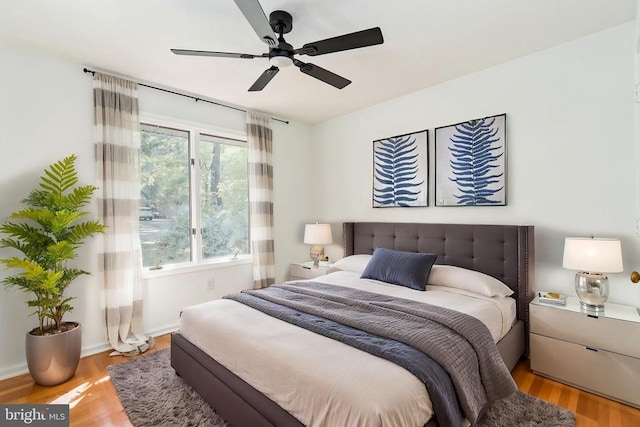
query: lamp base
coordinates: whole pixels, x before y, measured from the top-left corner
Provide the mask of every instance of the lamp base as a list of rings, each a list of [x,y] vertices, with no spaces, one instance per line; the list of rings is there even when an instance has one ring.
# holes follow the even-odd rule
[[[605,306],[603,305],[593,305],[587,304],[581,301],[580,302],[580,311],[583,313],[596,315],[603,314],[605,311]]]
[[[313,262],[313,267],[318,267],[320,258],[324,257],[324,247],[321,245],[312,245],[310,251],[310,256]]]
[[[608,297],[609,291],[608,277],[605,275],[600,273],[578,272],[575,278],[575,289],[580,301],[582,307],[589,311],[604,311],[604,304]]]

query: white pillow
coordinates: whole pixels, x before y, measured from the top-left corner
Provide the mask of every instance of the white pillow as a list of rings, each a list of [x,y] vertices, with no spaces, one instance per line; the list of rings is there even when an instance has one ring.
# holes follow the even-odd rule
[[[515,292],[502,282],[495,278],[480,272],[449,265],[434,265],[428,278],[427,284],[453,287],[491,297],[495,296],[504,297],[512,295]]]
[[[349,271],[363,273],[369,261],[372,257],[372,255],[366,254],[360,254],[358,255],[353,255],[345,257],[339,260],[332,264],[333,268],[345,271]]]

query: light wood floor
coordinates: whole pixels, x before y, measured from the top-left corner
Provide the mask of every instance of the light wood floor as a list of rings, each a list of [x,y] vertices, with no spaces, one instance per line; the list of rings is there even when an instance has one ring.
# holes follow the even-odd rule
[[[111,364],[124,362],[131,359],[120,356],[110,357],[106,352],[84,358],[80,362],[76,375],[69,381],[59,386],[45,387],[35,385],[28,374],[5,380],[0,382],[0,403],[67,403],[71,404],[70,415],[70,426],[131,426],[107,374],[106,367]],[[604,426],[613,427],[623,427],[640,426],[640,410],[579,390],[533,374],[530,370],[528,361],[522,359],[513,371],[514,379],[522,391],[569,409],[576,414],[576,427]],[[170,335],[156,338],[156,347],[151,352],[170,347]]]

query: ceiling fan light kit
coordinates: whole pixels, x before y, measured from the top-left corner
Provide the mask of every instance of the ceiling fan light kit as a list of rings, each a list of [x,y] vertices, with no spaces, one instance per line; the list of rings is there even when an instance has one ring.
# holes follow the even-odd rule
[[[272,66],[275,66],[279,68],[286,67],[293,65],[293,59],[287,56],[281,55],[275,55],[270,58],[270,62]]]
[[[237,5],[262,42],[266,43],[269,47],[269,52],[258,55],[239,53],[178,49],[170,49],[176,55],[217,57],[247,59],[268,58],[271,65],[269,69],[265,70],[255,83],[250,87],[248,91],[261,91],[278,72],[280,68],[294,65],[299,68],[301,72],[339,89],[346,87],[351,81],[316,65],[300,61],[293,55],[303,55],[314,56],[371,46],[384,43],[383,36],[379,27],[372,28],[306,44],[302,48],[296,49],[284,40],[284,35],[293,29],[293,18],[288,12],[280,10],[274,11],[270,14],[268,20],[258,0],[233,0]]]

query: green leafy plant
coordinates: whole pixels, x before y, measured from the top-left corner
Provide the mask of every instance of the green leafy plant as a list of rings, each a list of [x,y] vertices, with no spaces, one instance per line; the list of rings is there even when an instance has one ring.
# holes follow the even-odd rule
[[[31,332],[40,335],[62,331],[62,317],[73,308],[69,302],[74,298],[65,296],[66,289],[78,276],[91,273],[86,271],[68,266],[68,262],[77,257],[77,251],[82,245],[85,239],[95,234],[104,232],[104,226],[97,220],[80,221],[90,212],[83,211],[82,207],[88,204],[97,187],[91,185],[77,186],[78,180],[75,164],[77,156],[73,155],[51,165],[41,176],[38,188],[32,190],[22,202],[27,208],[14,212],[0,227],[0,232],[8,236],[0,240],[0,247],[15,249],[23,255],[0,259],[7,268],[22,270],[16,274],[5,278],[1,281],[5,286],[19,288],[26,293],[33,294],[34,298],[27,301],[28,306],[34,308],[39,321],[39,327]]]

